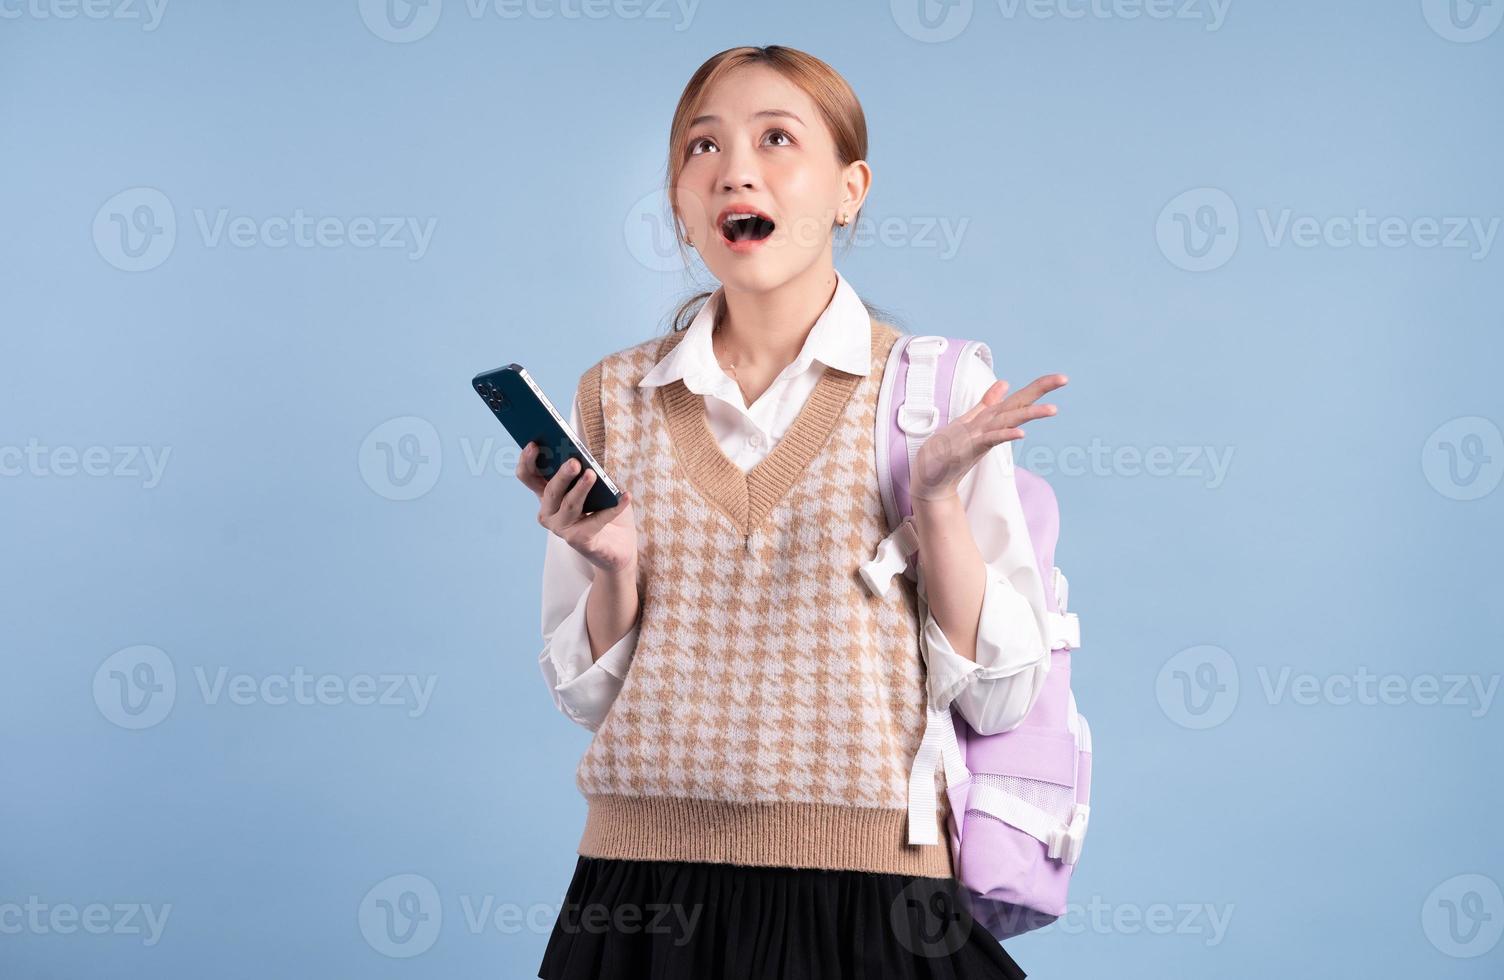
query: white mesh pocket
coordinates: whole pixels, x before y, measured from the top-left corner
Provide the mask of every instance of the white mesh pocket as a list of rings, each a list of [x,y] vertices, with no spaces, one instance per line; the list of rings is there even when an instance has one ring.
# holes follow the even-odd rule
[[[1046,781],[1030,779],[1015,776],[975,773],[973,777],[973,784],[992,786],[1009,796],[1021,801],[1064,824],[1070,821],[1075,803],[1075,788]]]

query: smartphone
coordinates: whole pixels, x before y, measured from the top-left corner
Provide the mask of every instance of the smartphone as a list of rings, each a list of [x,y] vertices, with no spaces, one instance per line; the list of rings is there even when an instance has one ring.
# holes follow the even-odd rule
[[[550,479],[570,459],[580,459],[584,466],[570,483],[571,489],[587,468],[595,472],[596,480],[588,492],[582,510],[589,513],[617,506],[621,492],[524,368],[515,362],[504,367],[480,373],[472,381],[473,388],[522,449],[532,442],[538,442],[537,469]]]

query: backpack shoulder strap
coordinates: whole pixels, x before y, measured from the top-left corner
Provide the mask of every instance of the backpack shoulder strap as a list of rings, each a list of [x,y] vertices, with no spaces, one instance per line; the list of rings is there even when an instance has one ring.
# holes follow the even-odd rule
[[[861,566],[861,576],[873,593],[886,596],[897,573],[912,574],[912,557],[918,542],[912,527],[911,474],[916,455],[927,437],[954,417],[959,365],[963,356],[980,356],[992,364],[990,348],[978,341],[934,335],[903,334],[894,342],[885,365],[876,408],[875,459],[881,497],[890,534],[882,540],[872,559]]]

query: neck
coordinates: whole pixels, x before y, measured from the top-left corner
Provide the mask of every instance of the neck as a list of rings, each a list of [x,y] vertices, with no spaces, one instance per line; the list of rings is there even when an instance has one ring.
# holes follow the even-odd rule
[[[809,269],[774,289],[760,292],[740,291],[723,286],[725,305],[724,319],[717,329],[720,350],[743,371],[776,374],[796,358],[815,322],[832,301],[838,283],[833,264],[816,262]]]

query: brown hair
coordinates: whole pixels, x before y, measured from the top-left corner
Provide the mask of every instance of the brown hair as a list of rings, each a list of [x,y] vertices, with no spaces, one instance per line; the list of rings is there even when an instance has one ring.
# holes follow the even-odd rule
[[[674,190],[685,162],[683,149],[690,126],[712,84],[736,69],[750,65],[764,65],[775,70],[806,92],[812,98],[833,138],[837,159],[841,167],[868,157],[868,137],[865,115],[858,99],[848,82],[826,62],[805,52],[781,45],[733,47],[715,54],[696,70],[681,94],[672,119],[665,187],[674,237],[688,269],[690,261]],[[685,330],[714,290],[701,290],[680,304],[672,318],[672,331]],[[864,301],[870,315],[882,320],[892,320],[891,316]],[[860,208],[847,227],[854,230],[861,213]],[[713,311],[717,321],[724,313],[723,307]],[[849,233],[845,241],[848,248],[851,240]]]

